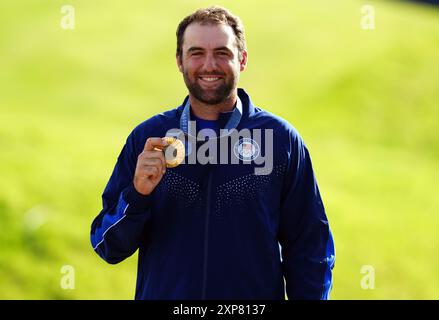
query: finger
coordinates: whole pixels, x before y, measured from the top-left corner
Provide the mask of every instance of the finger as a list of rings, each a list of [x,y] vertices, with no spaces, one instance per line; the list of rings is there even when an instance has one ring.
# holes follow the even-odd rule
[[[142,152],[142,153],[139,157],[141,162],[143,163],[146,159],[157,159],[161,161],[162,165],[162,170],[165,171],[166,169],[166,160],[163,151],[145,151],[147,152]]]
[[[153,166],[146,166],[148,167],[144,167],[142,172],[144,176],[149,177],[156,178],[160,176],[160,171],[157,167]]]
[[[151,151],[144,151],[140,154],[138,158],[141,159],[156,158],[160,159],[160,158],[164,157],[164,152],[160,150],[153,150]]]
[[[153,151],[155,147],[156,148],[161,149],[168,145],[168,143],[164,140],[162,138],[152,137],[147,139],[144,147],[144,151]]]
[[[139,171],[139,176],[145,178],[153,179],[157,179],[161,177],[163,175],[160,170],[156,167],[150,166],[146,167],[142,167]]]
[[[156,158],[144,158],[146,159],[142,159],[141,164],[143,167],[148,166],[154,166],[161,170],[163,170],[163,163],[160,159]]]

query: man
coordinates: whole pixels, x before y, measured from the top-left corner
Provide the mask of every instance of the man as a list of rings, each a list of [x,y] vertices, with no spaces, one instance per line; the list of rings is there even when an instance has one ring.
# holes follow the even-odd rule
[[[139,248],[136,299],[285,299],[285,292],[289,299],[328,299],[332,284],[332,272],[335,257],[333,240],[312,168],[309,153],[297,131],[286,121],[254,106],[246,92],[237,88],[240,72],[246,68],[247,54],[243,29],[240,20],[225,9],[217,6],[199,10],[184,19],[178,26],[176,59],[189,93],[181,106],[148,119],[135,128],[127,139],[103,195],[103,209],[92,224],[91,242],[95,251],[107,262],[115,264],[130,256]],[[174,168],[167,168],[164,149],[170,142],[164,138],[174,131],[178,131],[184,145],[184,162]],[[252,133],[244,138],[240,136],[243,132]],[[222,144],[233,139],[237,140],[230,144]]]

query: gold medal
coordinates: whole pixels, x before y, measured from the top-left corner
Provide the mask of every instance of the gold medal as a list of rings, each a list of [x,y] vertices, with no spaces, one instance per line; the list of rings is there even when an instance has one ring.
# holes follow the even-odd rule
[[[168,168],[172,168],[176,167],[183,162],[183,161],[185,157],[185,147],[182,141],[173,137],[164,137],[163,139],[167,142],[168,146],[166,146],[163,150],[165,157],[166,163],[166,167]]]

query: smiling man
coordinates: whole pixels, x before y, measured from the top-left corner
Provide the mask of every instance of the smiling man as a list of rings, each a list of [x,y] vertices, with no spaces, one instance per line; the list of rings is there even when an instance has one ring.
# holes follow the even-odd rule
[[[235,37],[233,28],[228,24],[222,23],[219,17],[215,17],[213,13],[204,15],[199,14],[186,18],[180,25],[177,32],[177,65],[183,74],[185,83],[190,93],[189,98],[193,114],[197,117],[208,120],[217,120],[220,113],[232,110],[237,100],[237,88],[240,72],[244,70],[247,62],[247,53],[245,46],[244,34],[237,21],[233,24],[239,36]]]
[[[155,116],[138,125],[128,137],[102,196],[103,208],[91,225],[91,242],[94,249],[107,263],[115,264],[139,251],[136,299],[264,299],[283,300],[286,292],[289,299],[328,299],[332,284],[332,271],[335,259],[333,240],[313,170],[308,150],[297,131],[286,121],[255,106],[246,92],[238,87],[240,73],[246,68],[248,55],[241,21],[224,8],[212,7],[199,10],[182,20],[177,29],[177,65],[182,74],[189,93],[180,106]],[[261,159],[266,159],[270,165],[260,170]],[[168,160],[169,155],[181,158],[182,162]],[[172,143],[176,152],[166,152]],[[195,154],[196,162],[185,161]],[[220,148],[203,148],[218,144]]]

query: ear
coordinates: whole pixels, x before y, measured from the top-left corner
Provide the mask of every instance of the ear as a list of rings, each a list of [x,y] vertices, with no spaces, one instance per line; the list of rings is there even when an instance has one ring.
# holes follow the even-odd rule
[[[245,50],[244,49],[241,53],[240,68],[240,70],[241,72],[245,70],[248,60],[248,52]]]
[[[181,73],[182,72],[183,72],[182,64],[182,60],[178,54],[176,56],[176,62],[178,67]]]

